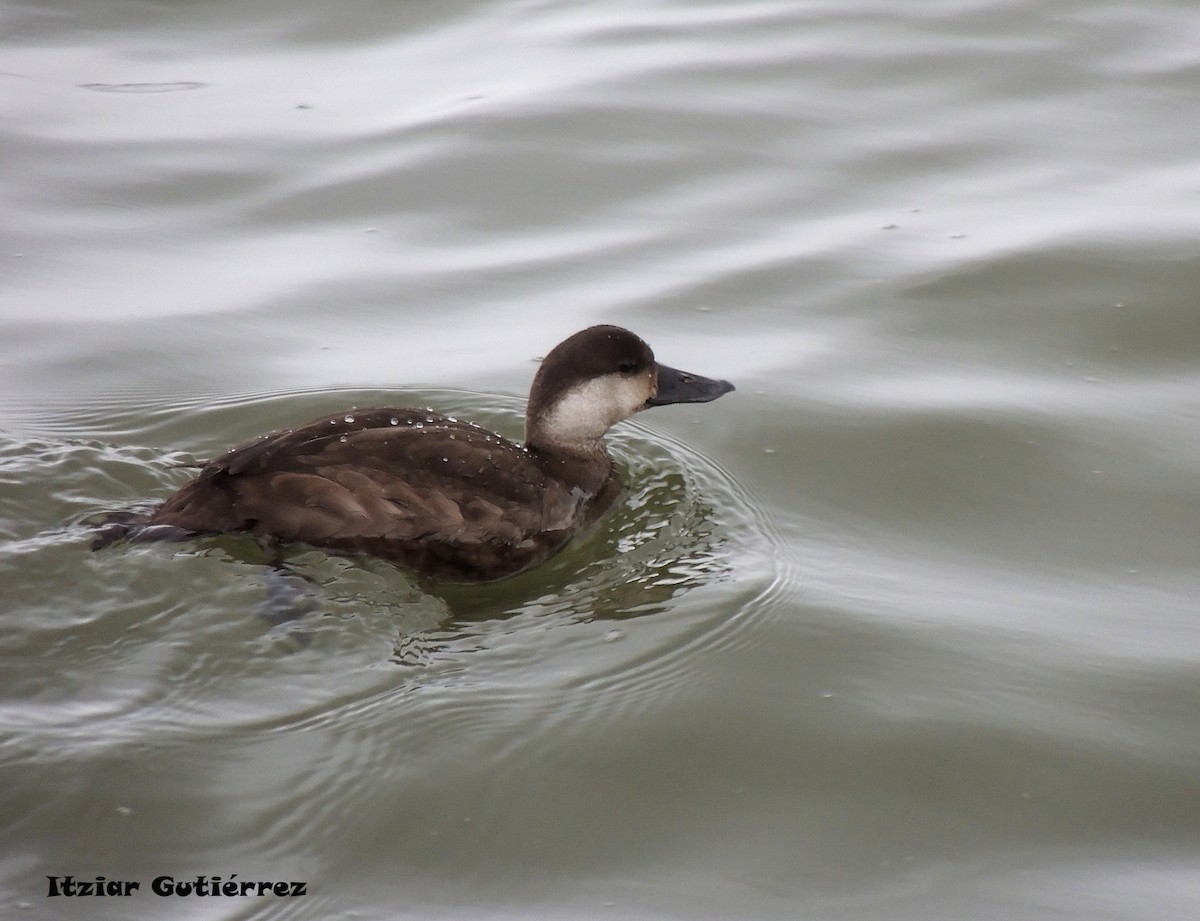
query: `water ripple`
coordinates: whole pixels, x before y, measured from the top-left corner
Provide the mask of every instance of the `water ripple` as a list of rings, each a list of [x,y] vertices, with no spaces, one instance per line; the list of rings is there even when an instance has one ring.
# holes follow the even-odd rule
[[[40,574],[26,579],[6,646],[27,667],[14,675],[12,706],[0,707],[0,721],[25,755],[56,762],[87,749],[118,750],[129,745],[174,746],[201,735],[214,743],[248,732],[282,734],[281,738],[346,737],[348,746],[306,758],[288,790],[350,774],[350,763],[385,770],[386,755],[368,741],[379,731],[395,739],[395,712],[405,712],[403,738],[456,740],[436,763],[486,744],[500,759],[565,722],[607,719],[662,694],[682,693],[705,656],[746,640],[782,583],[773,527],[723,469],[685,444],[639,424],[621,427],[611,441],[630,485],[620,504],[593,533],[540,569],[492,587],[442,587],[426,595],[405,574],[386,564],[298,550],[289,562],[316,590],[311,614],[273,628],[254,616],[271,588],[271,572],[256,565],[253,543],[236,537],[88,552],[86,535],[70,524],[99,509],[142,504],[161,496],[189,474],[171,465],[187,455],[93,440],[13,437],[0,446],[0,474],[19,490],[2,523],[12,537],[0,547],[0,567]],[[183,428],[199,423],[220,432],[252,425],[240,417],[287,417],[286,404],[312,398],[293,394],[231,399],[218,404],[138,406],[136,418],[80,407],[59,425],[104,428],[108,434],[181,442]],[[519,401],[458,395],[444,408],[505,429],[519,425]],[[328,823],[330,815],[284,815],[262,830],[263,842]],[[47,694],[37,662],[42,654],[54,655],[59,673],[56,692]],[[77,586],[72,600],[59,590],[51,608],[42,603],[44,579]],[[732,600],[739,614],[724,616]],[[260,757],[278,757],[269,745]]]

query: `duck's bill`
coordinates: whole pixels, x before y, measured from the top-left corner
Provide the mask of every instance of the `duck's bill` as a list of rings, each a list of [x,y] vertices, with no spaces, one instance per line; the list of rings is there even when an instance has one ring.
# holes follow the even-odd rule
[[[658,393],[646,402],[645,406],[657,406],[681,403],[696,403],[712,401],[736,388],[728,381],[711,379],[658,364]]]

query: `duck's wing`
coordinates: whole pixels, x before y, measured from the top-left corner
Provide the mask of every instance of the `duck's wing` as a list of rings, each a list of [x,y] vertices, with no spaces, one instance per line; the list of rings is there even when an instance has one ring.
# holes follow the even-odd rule
[[[272,434],[238,446],[205,466],[197,478],[179,490],[152,517],[150,522],[200,532],[248,531],[327,546],[343,545],[350,541],[482,543],[519,544],[537,533],[569,529],[582,495],[547,476],[531,456],[519,446],[481,428],[429,412],[388,407],[332,414],[301,427]]]

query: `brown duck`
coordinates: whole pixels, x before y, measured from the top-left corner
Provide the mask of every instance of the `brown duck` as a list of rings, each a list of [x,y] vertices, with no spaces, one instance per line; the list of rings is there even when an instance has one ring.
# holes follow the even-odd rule
[[[527,405],[523,446],[478,426],[424,410],[385,408],[345,411],[243,443],[205,465],[198,475],[147,516],[126,516],[104,529],[108,538],[128,534],[143,540],[240,531],[345,552],[366,552],[438,578],[474,581],[506,577],[545,560],[614,499],[620,487],[602,437],[612,425],[650,406],[713,400],[735,388],[729,382],[701,377],[657,364],[647,343],[621,327],[602,325],[583,330],[558,345],[545,357],[534,378]]]

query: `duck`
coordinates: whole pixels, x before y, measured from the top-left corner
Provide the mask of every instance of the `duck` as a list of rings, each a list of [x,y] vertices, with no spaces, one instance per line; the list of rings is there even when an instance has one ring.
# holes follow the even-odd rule
[[[509,577],[546,561],[610,506],[623,487],[603,439],[609,428],[648,408],[673,404],[710,402],[736,389],[731,383],[658,364],[650,347],[632,331],[614,325],[596,325],[575,333],[547,353],[534,376],[527,401],[523,443],[518,443],[475,424],[423,409],[384,407],[347,410],[254,438],[202,465],[197,476],[148,513],[112,513],[95,547],[122,537],[152,540],[245,532],[269,543],[302,543],[337,553],[369,554],[431,578],[457,582],[483,582]]]

